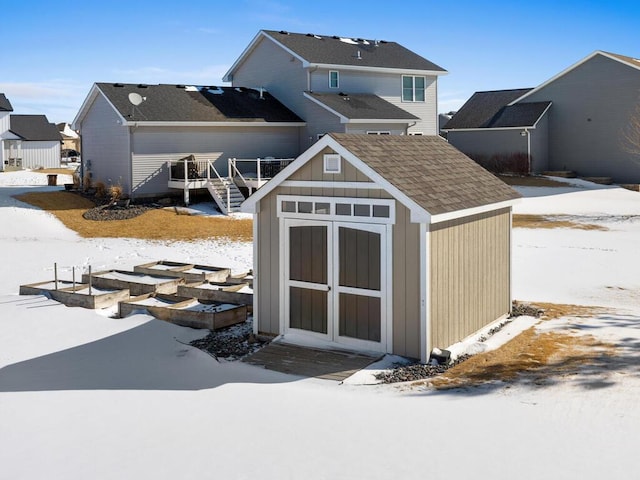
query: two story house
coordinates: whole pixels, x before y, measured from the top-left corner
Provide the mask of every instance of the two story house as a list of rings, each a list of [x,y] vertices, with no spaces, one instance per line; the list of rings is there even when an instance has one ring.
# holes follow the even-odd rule
[[[49,122],[45,115],[20,115],[12,114],[14,108],[4,94],[0,93],[0,171],[7,170],[16,170],[26,168],[54,168],[60,166],[60,147],[61,137],[55,125]]]
[[[301,130],[300,151],[305,150],[327,132],[346,133],[436,135],[438,131],[437,104],[437,78],[447,73],[444,69],[397,43],[380,40],[262,30],[254,38],[222,79],[236,86],[265,89],[294,112],[307,123]]]
[[[82,133],[83,175],[106,184],[119,182],[130,197],[159,196],[177,192],[177,187],[187,189],[204,187],[204,182],[172,182],[169,163],[190,155],[211,161],[217,172],[213,174],[208,166],[207,183],[222,191],[222,201],[232,195],[233,181],[238,177],[229,159],[273,158],[279,168],[306,150],[326,133],[390,134],[401,135],[438,135],[437,79],[447,71],[395,42],[261,30],[222,79],[232,86],[163,85],[95,83],[72,125]],[[257,173],[256,187],[277,172],[275,168],[264,169],[272,160],[255,164],[242,163],[243,185],[252,190],[253,180],[246,177]],[[228,200],[226,205],[218,203],[223,211],[233,211]]]

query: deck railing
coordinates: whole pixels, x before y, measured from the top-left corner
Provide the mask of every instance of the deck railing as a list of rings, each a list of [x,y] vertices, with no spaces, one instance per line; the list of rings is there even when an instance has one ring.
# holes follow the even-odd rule
[[[268,158],[245,159],[229,158],[228,163],[228,173],[230,180],[239,179],[241,184],[248,187],[249,189],[258,188],[272,178],[292,162],[295,158],[280,158],[266,157]]]

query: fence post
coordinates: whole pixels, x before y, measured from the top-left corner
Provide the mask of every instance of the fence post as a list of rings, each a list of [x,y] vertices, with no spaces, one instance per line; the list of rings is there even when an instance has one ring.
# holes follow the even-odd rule
[[[258,156],[257,161],[257,171],[258,183],[258,187],[260,186],[261,182],[261,160]]]
[[[92,273],[91,265],[89,265],[88,270],[88,277],[89,281],[88,284],[89,291],[88,293],[90,297],[92,294],[92,277],[91,273]]]
[[[57,264],[58,263],[54,262],[54,278],[55,290],[58,290],[58,279],[57,268]]]

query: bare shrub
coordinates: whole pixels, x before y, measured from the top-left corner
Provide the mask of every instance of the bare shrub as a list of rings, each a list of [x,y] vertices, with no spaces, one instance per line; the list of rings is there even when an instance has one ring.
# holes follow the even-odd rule
[[[106,186],[103,182],[99,181],[95,183],[95,194],[97,198],[102,199],[106,197],[107,190]]]
[[[529,169],[530,163],[527,153],[517,152],[504,153],[489,155],[471,153],[467,155],[484,168],[495,174],[505,174],[505,173],[521,175],[527,175],[530,173]]]
[[[87,192],[91,189],[93,185],[92,178],[90,174],[91,173],[86,173],[83,178],[83,188],[85,192]]]
[[[122,186],[118,184],[119,185],[111,185],[109,189],[109,194],[111,201],[115,203],[121,199],[122,199],[123,195],[123,190]]]

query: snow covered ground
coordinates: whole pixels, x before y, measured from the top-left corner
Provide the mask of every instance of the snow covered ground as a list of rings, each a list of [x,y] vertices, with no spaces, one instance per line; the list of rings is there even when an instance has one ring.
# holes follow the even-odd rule
[[[279,374],[236,362],[219,362],[184,343],[202,334],[139,315],[115,320],[93,311],[65,307],[41,296],[17,296],[18,285],[51,279],[54,261],[69,279],[71,267],[130,269],[133,265],[162,259],[225,266],[241,272],[251,266],[251,244],[153,242],[118,239],[81,239],[51,216],[10,198],[21,191],[56,187],[23,187],[34,182],[17,174],[0,174],[0,320],[0,479],[249,478],[274,479],[410,479],[417,478],[568,479],[631,478],[635,472],[640,423],[640,305],[637,244],[640,239],[640,194],[620,189],[583,184],[564,189],[520,188],[527,197],[516,209],[517,213],[564,214],[579,222],[603,224],[609,231],[558,229],[515,229],[514,234],[514,297],[520,300],[546,301],[609,307],[607,313],[591,318],[566,318],[545,323],[539,328],[582,330],[619,345],[619,360],[610,371],[564,377],[545,385],[497,384],[460,391],[437,392],[423,387],[344,384]],[[522,317],[489,340],[499,345],[534,321]]]

